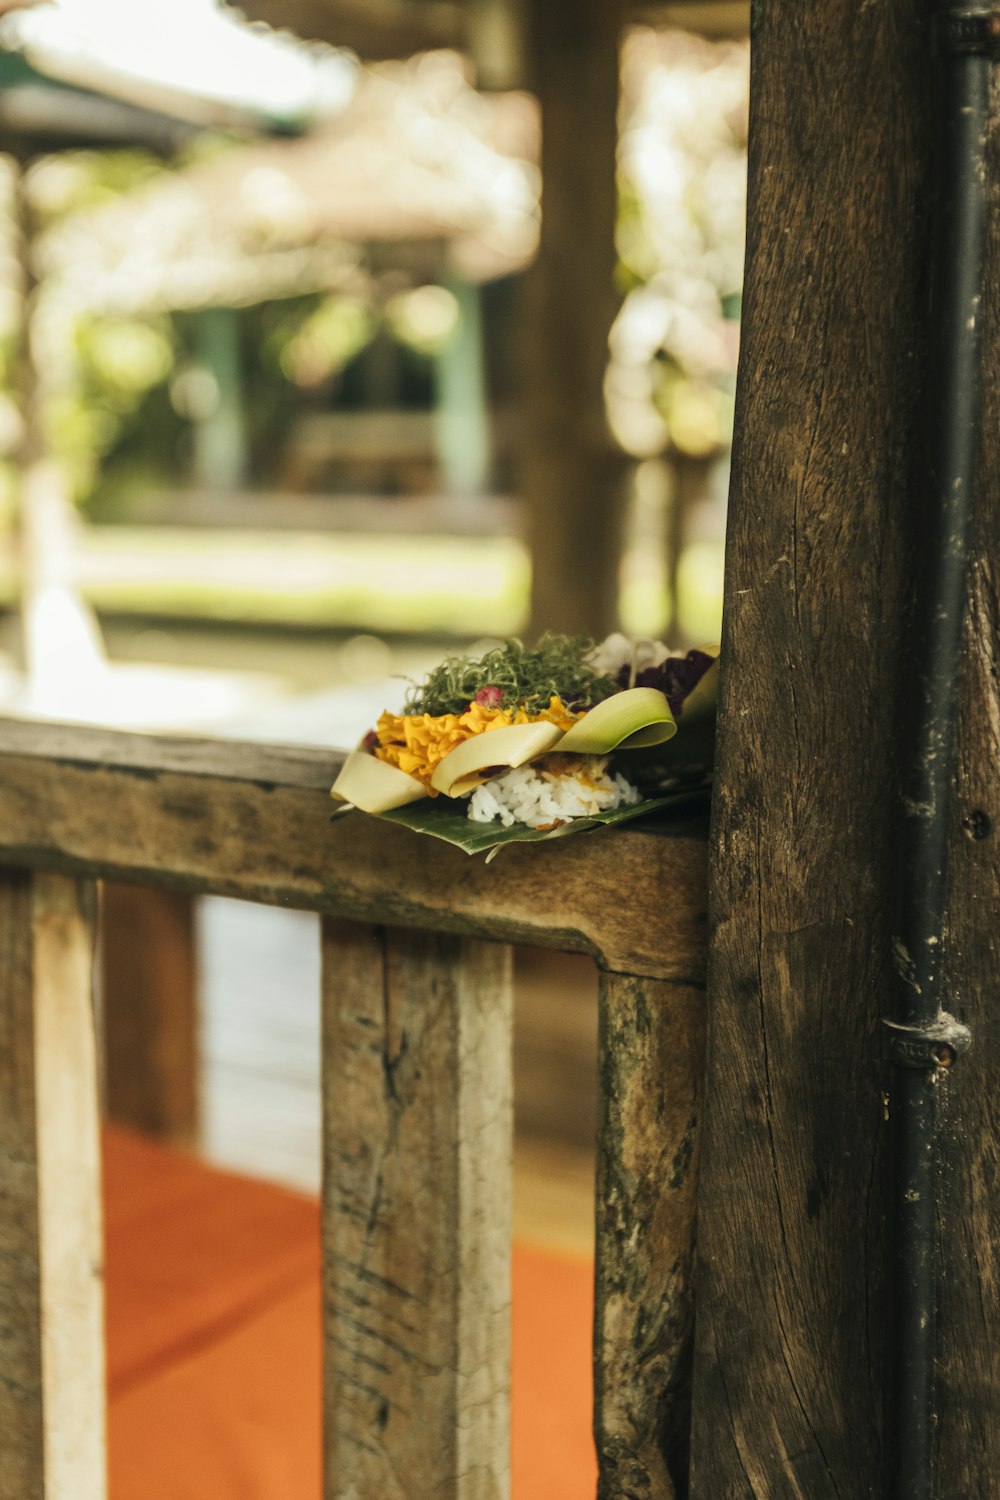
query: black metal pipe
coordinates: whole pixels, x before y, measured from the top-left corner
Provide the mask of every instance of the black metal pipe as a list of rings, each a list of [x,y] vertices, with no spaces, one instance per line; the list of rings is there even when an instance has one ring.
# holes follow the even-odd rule
[[[887,1022],[892,1078],[889,1094],[891,1157],[885,1500],[933,1500],[936,1420],[935,1335],[937,1293],[935,1159],[936,1100],[943,1080],[971,1038],[950,1013],[941,984],[950,796],[954,772],[956,695],[967,584],[967,559],[979,408],[979,352],[986,218],[985,162],[990,71],[1000,38],[1000,12],[945,0],[933,15],[938,77],[937,132],[924,441],[924,473],[915,487],[911,520],[915,575],[909,636],[910,663],[900,720],[901,818],[899,852],[899,925],[893,951],[898,978],[893,1016]]]

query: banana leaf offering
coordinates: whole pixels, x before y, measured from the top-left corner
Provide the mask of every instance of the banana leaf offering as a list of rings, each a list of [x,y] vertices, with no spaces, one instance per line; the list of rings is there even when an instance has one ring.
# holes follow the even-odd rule
[[[341,803],[448,841],[470,853],[494,854],[504,844],[547,839],[684,806],[703,794],[710,780],[718,663],[715,645],[673,656],[662,643],[612,636],[599,645],[586,638],[547,634],[530,648],[513,639],[477,658],[449,657],[421,683],[412,685],[400,714],[386,712],[346,760],[330,794]]]

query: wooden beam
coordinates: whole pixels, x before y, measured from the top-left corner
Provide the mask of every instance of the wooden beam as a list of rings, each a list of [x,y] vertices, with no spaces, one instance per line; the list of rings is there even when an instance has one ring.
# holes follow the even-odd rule
[[[853,0],[779,0],[756,7],[751,99],[747,277],[730,511],[712,873],[713,932],[705,1135],[700,1192],[692,1497],[755,1496],[858,1500],[881,1491],[885,1279],[881,1182],[886,1112],[892,1105],[879,1036],[891,989],[895,700],[908,560],[905,528],[917,452],[925,211],[928,198],[930,68],[924,9],[911,0],[870,7]],[[976,1448],[949,1430],[938,1497],[989,1493],[998,1470],[997,1433],[986,1371],[996,1372],[996,1179],[991,1165],[978,1197],[967,1190],[972,1166],[963,1148],[962,1215],[942,1223],[942,1268],[957,1315],[942,1320],[944,1369],[969,1372]],[[984,885],[966,915],[969,953],[995,918]],[[985,1115],[971,1126],[973,1151],[996,1163],[995,1137]],[[988,1250],[983,1264],[968,1254],[969,1235]],[[996,1048],[987,1045],[984,1078],[995,1076]],[[943,1100],[961,1089],[957,1073],[941,1084]],[[974,1001],[965,982],[956,985],[960,1006]]]
[[[101,1220],[96,1051],[92,998],[92,893],[61,877],[6,870],[0,876],[0,1205],[0,1500],[103,1500],[106,1493]]]
[[[366,1495],[402,1500],[418,1495],[453,1500],[509,1494],[510,1263],[512,1140],[512,973],[510,948],[459,939],[326,922],[323,943],[324,1043],[324,1301],[326,1324],[326,1500]]]
[[[334,818],[328,791],[341,762],[337,755],[320,751],[141,736],[11,721],[0,721],[0,866],[19,864],[198,893],[211,892],[349,917],[594,954],[603,963],[628,972],[702,983],[705,924],[705,831],[697,824],[655,832],[605,830],[551,843],[511,848],[489,865],[419,834],[352,811]]]

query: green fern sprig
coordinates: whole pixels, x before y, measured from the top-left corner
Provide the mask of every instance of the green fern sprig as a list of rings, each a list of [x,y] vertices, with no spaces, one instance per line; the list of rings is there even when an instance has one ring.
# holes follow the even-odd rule
[[[567,636],[550,632],[543,635],[532,648],[513,638],[479,658],[458,655],[445,658],[421,683],[412,685],[405,702],[404,713],[438,715],[463,712],[479,691],[489,686],[501,692],[500,706],[509,709],[523,707],[530,713],[547,707],[551,696],[558,696],[573,709],[587,709],[619,690],[614,677],[596,672],[587,662],[595,643],[587,635]]]

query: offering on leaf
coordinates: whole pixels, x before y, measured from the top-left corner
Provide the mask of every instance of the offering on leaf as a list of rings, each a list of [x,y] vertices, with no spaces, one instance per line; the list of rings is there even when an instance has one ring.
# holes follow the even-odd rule
[[[386,712],[344,764],[331,795],[370,814],[386,816],[452,841],[471,851],[518,839],[548,837],[656,810],[677,795],[677,772],[659,765],[657,753],[684,726],[714,711],[717,648],[672,657],[662,643],[634,642],[615,635],[597,647],[587,638],[547,635],[532,649],[512,640],[478,658],[450,657],[409,692],[401,714]],[[630,776],[629,762],[642,750],[639,781]]]

